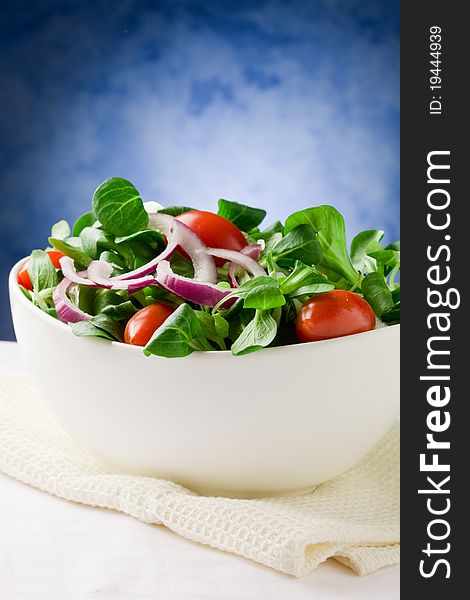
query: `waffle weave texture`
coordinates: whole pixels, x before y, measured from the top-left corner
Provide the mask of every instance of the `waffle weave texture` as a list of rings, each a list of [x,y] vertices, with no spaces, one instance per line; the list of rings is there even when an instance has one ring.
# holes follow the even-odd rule
[[[320,486],[312,493],[302,497],[241,500],[200,496],[174,483],[148,477],[115,474],[75,443],[56,423],[25,375],[0,375],[0,470],[19,480],[64,499],[88,505],[120,511],[147,523],[162,525],[191,540],[243,556],[294,576],[303,576],[329,557],[333,557],[360,575],[365,575],[381,567],[399,562],[399,428],[396,424],[374,450],[352,469],[334,480]]]

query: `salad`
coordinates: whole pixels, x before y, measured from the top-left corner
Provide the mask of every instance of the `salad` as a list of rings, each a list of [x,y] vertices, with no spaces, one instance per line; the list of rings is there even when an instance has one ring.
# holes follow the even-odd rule
[[[266,228],[261,227],[267,211],[222,199],[218,201],[218,214],[183,206],[163,207],[155,202],[143,202],[135,186],[125,179],[111,178],[102,183],[93,194],[92,211],[80,216],[71,229],[65,220],[53,225],[47,250],[34,250],[18,277],[18,284],[28,299],[47,314],[67,324],[77,336],[93,336],[143,347],[144,354],[166,357],[184,357],[195,351],[229,350],[235,355],[243,355],[266,347],[321,340],[367,331],[379,326],[397,323],[400,317],[400,285],[396,279],[400,266],[399,241],[385,246],[381,242],[384,232],[380,230],[364,230],[354,238],[348,253],[343,216],[333,207],[325,204],[292,213],[283,224],[278,221]]]

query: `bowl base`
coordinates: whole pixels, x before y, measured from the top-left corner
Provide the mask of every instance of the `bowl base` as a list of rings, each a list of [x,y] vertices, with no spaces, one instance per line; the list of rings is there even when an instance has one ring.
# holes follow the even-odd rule
[[[251,499],[297,497],[308,495],[314,491],[319,486],[312,486],[298,490],[294,490],[282,492],[265,492],[259,493],[247,492],[220,490],[215,490],[212,488],[190,488],[201,496],[218,497],[222,497],[234,499]]]

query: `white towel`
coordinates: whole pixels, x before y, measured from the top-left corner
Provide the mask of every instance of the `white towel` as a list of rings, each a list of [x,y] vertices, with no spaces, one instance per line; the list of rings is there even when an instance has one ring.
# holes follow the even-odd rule
[[[200,496],[174,483],[149,477],[122,475],[109,472],[106,467],[75,443],[56,423],[26,376],[18,375],[0,375],[0,471],[24,482],[65,499],[93,506],[121,511],[147,523],[164,525],[186,538],[223,550],[238,554],[294,576],[304,576],[328,557],[333,557],[362,575],[399,561],[399,425],[395,425],[378,446],[351,470],[302,497],[242,500]]]

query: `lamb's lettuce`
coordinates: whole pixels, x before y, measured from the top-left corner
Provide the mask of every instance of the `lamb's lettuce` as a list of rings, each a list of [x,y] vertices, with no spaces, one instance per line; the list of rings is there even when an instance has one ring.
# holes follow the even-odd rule
[[[359,274],[354,267],[347,251],[344,218],[334,207],[327,205],[323,205],[316,207],[307,209],[294,213],[287,218],[284,230],[284,234],[286,235],[295,228],[302,224],[310,225],[316,233],[316,237],[321,251],[321,265],[327,269],[337,273],[344,277],[351,285],[356,285],[359,279]]]
[[[42,291],[42,290],[54,288],[58,283],[58,279],[56,271],[47,252],[38,249],[32,251],[28,269],[28,271],[34,292],[38,293]]]
[[[125,236],[139,231],[148,227],[148,216],[139,193],[132,183],[122,178],[110,178],[101,184],[95,191],[92,202],[93,212],[96,217],[106,231],[116,236]]]
[[[246,205],[231,201],[220,199],[218,202],[218,214],[223,217],[234,223],[237,227],[243,231],[248,232],[259,225],[264,219],[267,214],[265,210],[251,207]]]
[[[256,310],[254,318],[248,323],[239,336],[232,345],[231,349],[232,353],[236,356],[250,353],[263,348],[271,344],[276,337],[278,326],[275,320],[269,311],[260,310]]]
[[[159,356],[170,358],[187,356],[195,351],[214,350],[204,333],[203,327],[195,312],[188,304],[184,303],[177,308],[156,331],[144,349],[144,353],[148,356],[152,354]]]

